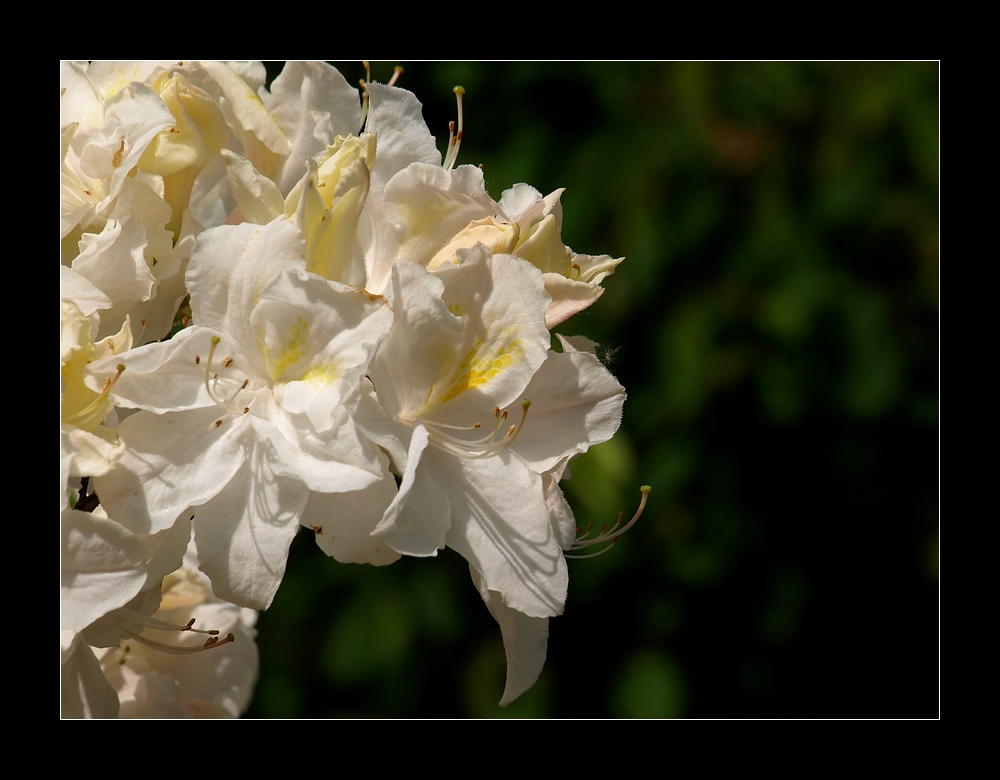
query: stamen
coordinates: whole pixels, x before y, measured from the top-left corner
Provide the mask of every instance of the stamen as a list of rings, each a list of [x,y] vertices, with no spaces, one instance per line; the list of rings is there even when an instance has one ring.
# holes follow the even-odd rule
[[[129,619],[143,623],[148,627],[166,631],[177,631],[181,632],[188,631],[195,633],[202,633],[214,636],[220,634],[219,630],[211,629],[212,630],[197,629],[193,627],[196,621],[193,617],[184,626],[163,621],[151,616],[147,616],[126,607],[120,607],[113,611],[115,613]]]
[[[187,655],[218,647],[234,642],[236,637],[229,632],[225,638],[220,639],[218,630],[193,629],[194,622],[193,618],[184,626],[168,623],[123,607],[108,613],[104,618],[113,626],[139,643],[158,651],[176,655]],[[138,622],[145,628],[163,631],[170,631],[202,633],[210,635],[203,645],[195,647],[172,645],[145,637],[125,625],[126,621]]]
[[[456,163],[463,134],[463,114],[462,97],[465,92],[464,87],[460,86],[456,86],[453,91],[456,95],[457,102],[458,120],[457,132],[456,133],[454,121],[449,123],[449,139],[447,152],[442,167],[446,170],[451,170]]]
[[[579,550],[592,545],[608,543],[608,546],[596,552],[585,555],[565,554],[566,558],[582,559],[595,557],[604,553],[611,549],[620,537],[631,528],[641,515],[646,505],[652,487],[645,485],[640,488],[642,496],[639,506],[635,514],[627,524],[618,530],[624,516],[623,512],[619,514],[618,520],[609,531],[606,523],[602,525],[600,534],[592,539],[584,538],[592,532],[593,524],[589,525],[586,534],[582,533],[582,529],[577,528],[578,538],[571,544],[570,551]]]
[[[214,403],[231,415],[237,415],[245,413],[248,409],[244,404],[238,404],[237,399],[240,393],[246,389],[249,384],[249,378],[245,378],[238,386],[234,386],[236,380],[226,378],[220,380],[220,373],[211,371],[216,350],[221,340],[219,336],[212,336],[210,349],[205,365],[205,378],[204,382],[207,393]],[[220,392],[220,381],[227,384],[233,391],[227,396],[223,396]],[[228,356],[221,361],[221,369],[229,368],[234,362],[232,357]],[[209,430],[219,427],[226,418],[221,418],[216,420],[209,425]],[[200,356],[196,355],[195,360],[196,366],[201,364]]]
[[[394,66],[394,74],[391,78],[387,84],[387,86],[394,86],[400,76],[404,70],[401,66]]]
[[[521,403],[522,412],[520,420],[516,425],[510,426],[501,434],[502,424],[508,416],[506,410],[502,411],[496,406],[494,410],[495,423],[492,431],[487,435],[474,440],[463,439],[446,432],[446,430],[474,430],[481,427],[480,421],[470,426],[460,426],[424,420],[422,421],[429,434],[429,443],[446,452],[462,457],[473,459],[484,459],[500,454],[512,444],[524,424],[531,402],[525,398]]]
[[[368,61],[363,61],[363,65],[366,71],[366,77],[358,80],[361,88],[362,98],[361,120],[359,132],[364,129],[367,118],[369,106],[369,96],[366,87],[366,83],[371,81],[371,73],[370,66]]]
[[[108,397],[110,391],[125,370],[124,364],[118,364],[116,375],[106,378],[101,392],[85,407],[69,417],[66,421],[82,428],[96,422],[98,423],[105,418],[110,411],[109,407],[110,401]]]

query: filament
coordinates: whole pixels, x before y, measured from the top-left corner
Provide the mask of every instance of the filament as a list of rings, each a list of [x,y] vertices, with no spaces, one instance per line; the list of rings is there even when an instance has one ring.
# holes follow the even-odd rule
[[[452,434],[447,431],[467,431],[478,430],[483,426],[481,422],[465,426],[421,420],[429,435],[429,443],[441,450],[462,457],[472,459],[485,459],[499,454],[511,446],[524,424],[531,402],[525,398],[521,403],[521,416],[517,424],[503,428],[508,416],[508,411],[494,407],[495,422],[491,432],[476,439],[466,439]]]
[[[463,114],[462,97],[465,92],[464,87],[460,86],[455,86],[453,92],[456,93],[458,121],[456,133],[455,122],[449,122],[449,139],[447,152],[442,167],[446,170],[451,170],[456,163],[463,134]]]
[[[186,625],[174,625],[123,607],[109,613],[104,617],[109,623],[132,639],[154,650],[172,655],[189,655],[225,645],[236,641],[233,632],[220,639],[218,630],[205,630],[193,628],[194,621],[193,617]],[[194,647],[168,644],[142,636],[123,623],[127,620],[140,622],[146,628],[163,631],[192,632],[210,635],[204,644]]]
[[[618,520],[611,529],[607,529],[607,524],[602,524],[601,531],[596,537],[588,539],[594,526],[590,524],[585,533],[582,528],[577,529],[578,537],[572,544],[569,549],[575,551],[597,544],[608,544],[604,548],[596,552],[584,555],[566,554],[566,558],[582,559],[595,557],[604,553],[611,549],[620,537],[632,527],[642,514],[646,505],[652,487],[645,485],[640,488],[642,496],[638,509],[629,522],[619,529],[624,516],[623,512],[619,513]]]
[[[209,396],[214,403],[231,415],[243,414],[249,412],[249,407],[238,405],[236,400],[240,393],[248,387],[250,381],[248,377],[234,388],[228,396],[224,395],[219,386],[220,382],[220,374],[212,371],[213,364],[216,350],[221,340],[219,336],[212,336],[210,349],[205,365],[205,376],[204,385]],[[220,370],[230,368],[234,362],[232,357],[227,356],[221,362]],[[221,425],[223,419],[215,420],[210,426],[210,429]],[[237,380],[226,378],[221,380],[233,386]],[[195,355],[195,365],[201,365],[200,355]]]
[[[90,403],[66,419],[66,422],[75,425],[80,428],[86,428],[93,424],[98,423],[105,418],[110,410],[109,392],[125,370],[124,364],[118,364],[116,374],[112,377],[106,377],[102,390]]]

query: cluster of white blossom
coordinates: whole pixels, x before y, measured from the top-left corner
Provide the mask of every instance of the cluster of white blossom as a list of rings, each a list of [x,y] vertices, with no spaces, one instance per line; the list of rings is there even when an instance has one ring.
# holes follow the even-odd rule
[[[313,530],[319,547],[339,561],[382,565],[451,547],[468,560],[473,581],[502,630],[509,667],[504,705],[532,686],[544,664],[549,618],[562,613],[568,587],[566,552],[613,541],[624,527],[581,539],[559,484],[571,459],[615,434],[626,394],[583,337],[558,337],[561,350],[552,349],[551,329],[594,302],[620,259],[576,254],[561,242],[561,190],[546,196],[521,183],[492,200],[477,166],[455,166],[462,133],[461,88],[457,88],[459,119],[443,161],[413,93],[367,80],[359,91],[324,62],[290,62],[267,89],[261,62],[63,62],[61,69],[61,364],[62,684],[64,716],[238,716],[247,705],[257,670],[252,611],[269,606],[282,579],[290,543],[301,525]]]

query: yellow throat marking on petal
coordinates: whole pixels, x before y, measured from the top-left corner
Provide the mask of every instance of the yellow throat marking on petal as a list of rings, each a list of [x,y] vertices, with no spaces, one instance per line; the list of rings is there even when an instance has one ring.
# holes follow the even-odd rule
[[[481,340],[477,340],[456,367],[441,394],[432,398],[427,407],[441,405],[455,398],[467,390],[478,388],[486,384],[523,357],[523,352],[516,327],[511,326],[504,329],[486,344]]]
[[[327,386],[335,382],[340,376],[334,364],[320,364],[312,368],[301,377],[299,381],[308,382],[319,387]]]
[[[299,315],[294,323],[288,330],[282,343],[272,351],[266,350],[266,359],[270,375],[276,381],[285,381],[284,373],[300,361],[305,353],[309,328],[309,322]]]

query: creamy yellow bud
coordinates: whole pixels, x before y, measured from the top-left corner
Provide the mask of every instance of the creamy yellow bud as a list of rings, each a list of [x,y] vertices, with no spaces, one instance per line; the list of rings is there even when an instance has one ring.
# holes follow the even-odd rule
[[[61,364],[62,386],[62,421],[88,432],[94,431],[114,406],[106,391],[113,383],[112,377],[106,378],[106,390],[98,393],[84,383],[84,368],[94,360],[125,352],[132,347],[130,324],[127,316],[121,331],[96,343],[92,339],[90,321],[73,302],[63,299],[61,303]]]
[[[307,238],[306,262],[308,269],[331,280],[341,281],[346,267],[352,258],[358,223],[370,186],[370,171],[375,159],[376,139],[375,133],[365,133],[360,136],[337,137],[320,158],[319,166],[311,162],[308,175],[290,192],[285,204],[285,214],[295,221]]]
[[[481,220],[474,220],[435,255],[427,265],[428,270],[435,270],[446,262],[457,263],[456,252],[461,249],[470,248],[480,243],[496,254],[512,254],[519,241],[520,229],[517,223],[498,222],[495,218],[489,217]]]
[[[530,262],[544,273],[556,273],[568,277],[571,267],[571,254],[562,241],[561,233],[554,215],[550,213],[534,224],[527,230],[523,230],[521,239],[512,253]]]
[[[172,209],[172,216],[168,227],[176,238],[179,234],[184,211],[188,206],[193,185],[198,173],[219,153],[227,138],[227,126],[223,114],[211,96],[189,83],[182,73],[163,73],[153,81],[152,86],[174,116],[176,125],[161,132],[140,157],[139,168],[144,171],[164,176],[164,198]]]
[[[168,176],[189,167],[202,168],[220,151],[227,137],[227,128],[223,114],[210,95],[190,84],[181,73],[168,74],[163,73],[151,84],[176,119],[176,126],[161,132],[144,153],[140,162],[140,168],[147,172]]]
[[[376,135],[372,133],[364,133],[360,136],[335,137],[333,144],[329,146],[320,159],[318,185],[328,208],[332,206],[334,197],[342,194],[344,190],[354,186],[349,172],[362,164],[369,173],[374,163],[376,147]],[[342,192],[337,194],[338,186]]]

